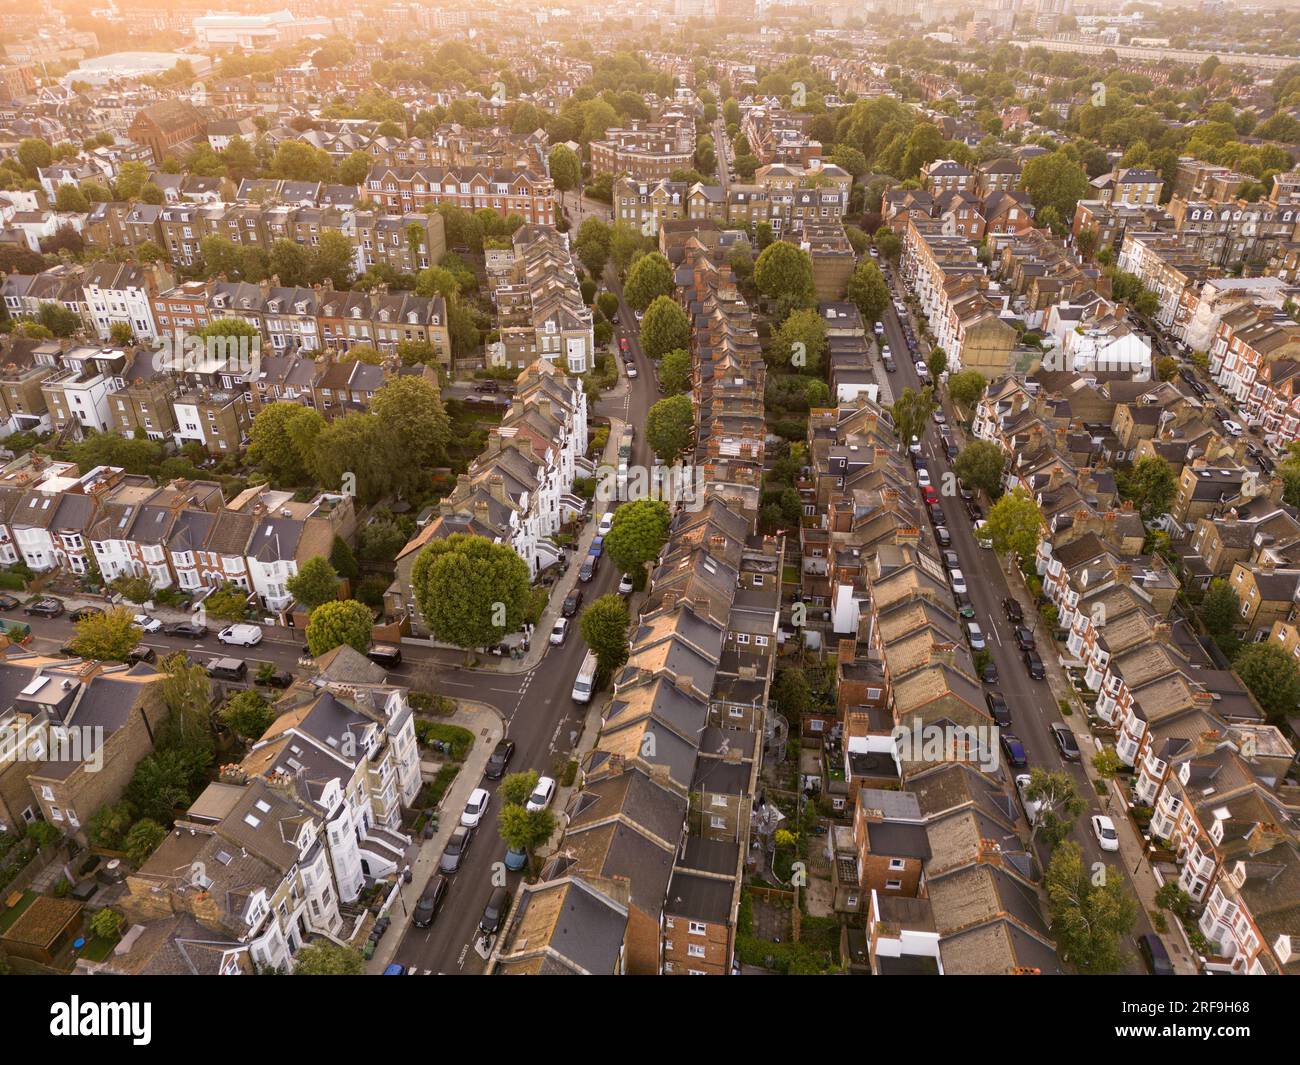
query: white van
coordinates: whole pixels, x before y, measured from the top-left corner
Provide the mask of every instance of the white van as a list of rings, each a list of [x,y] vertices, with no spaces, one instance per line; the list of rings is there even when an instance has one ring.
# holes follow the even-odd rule
[[[594,652],[589,650],[584,657],[582,662],[571,693],[573,701],[583,704],[590,702],[594,688],[597,666],[597,660]]]

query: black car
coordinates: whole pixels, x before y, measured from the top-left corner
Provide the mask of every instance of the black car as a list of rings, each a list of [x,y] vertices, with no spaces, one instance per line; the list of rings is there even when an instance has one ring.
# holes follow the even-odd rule
[[[1022,608],[1018,601],[1013,598],[1008,598],[1003,600],[1003,609],[1008,621],[1014,625],[1020,625],[1024,620],[1024,616]]]
[[[439,871],[445,874],[451,874],[458,871],[470,847],[475,832],[474,828],[463,826],[457,826],[453,831],[439,860]]]
[[[1070,762],[1079,762],[1081,757],[1079,748],[1073,732],[1064,723],[1056,723],[1051,726],[1052,734],[1063,759]]]
[[[996,663],[990,659],[981,672],[981,681],[985,684],[997,684],[999,679]]]
[[[207,635],[208,631],[207,626],[196,622],[176,622],[165,625],[163,631],[168,636],[191,639],[200,639]]]
[[[943,444],[946,456],[950,462],[955,460],[958,456],[959,452],[959,448],[951,438],[943,438]]]
[[[1144,934],[1138,937],[1138,950],[1149,973],[1153,975],[1177,975],[1162,941],[1155,934]]]
[[[1045,680],[1045,668],[1040,658],[1034,650],[1025,650],[1023,653],[1023,659],[1029,674],[1032,679],[1037,680]]]
[[[500,391],[500,386],[498,382],[494,380],[485,380],[476,384],[475,389],[477,391],[487,393],[496,393]]]
[[[995,722],[1000,728],[1007,729],[1011,724],[1011,717],[1009,706],[1001,693],[996,691],[986,692],[986,703]]]
[[[388,644],[374,644],[368,649],[367,656],[371,661],[382,666],[394,667],[400,665],[402,658],[401,650],[399,646]]]
[[[936,526],[935,531],[936,540],[941,547],[948,547],[952,544],[951,536],[945,526]]]
[[[140,644],[135,647],[127,656],[127,662],[133,664],[154,662],[156,658],[156,654],[153,648]]]
[[[887,373],[892,373],[896,372],[897,366],[891,356],[884,356],[882,359],[882,364]]]
[[[45,617],[57,617],[64,613],[63,603],[58,599],[51,597],[42,597],[27,604],[23,610],[24,614]]]
[[[579,580],[583,582],[590,582],[594,576],[599,562],[599,556],[593,556],[589,554],[584,560],[579,572]]]
[[[430,926],[444,903],[449,884],[448,879],[441,874],[436,873],[431,876],[415,906],[412,920],[415,927],[425,928]]]
[[[984,513],[976,500],[970,500],[965,502],[965,509],[972,522],[978,521],[984,519]]]
[[[69,620],[74,623],[86,620],[91,618],[103,616],[104,612],[102,609],[92,606],[84,606],[72,611],[69,615]]]
[[[1009,764],[1014,768],[1018,769],[1027,767],[1027,753],[1021,741],[1011,733],[1003,731],[1000,738],[1003,751]]]
[[[1035,639],[1032,632],[1023,626],[1019,626],[1014,629],[1014,639],[1019,650],[1023,651],[1031,651],[1036,649]]]
[[[16,597],[6,594],[0,594],[0,611],[6,611],[11,610],[19,605],[20,601]]]
[[[489,779],[498,779],[504,774],[505,770],[513,756],[516,746],[513,740],[503,739],[495,747],[487,762],[483,775]]]
[[[937,504],[928,504],[928,510],[929,516],[932,522],[935,526],[942,526],[946,525],[946,517],[941,507]]]
[[[583,590],[575,588],[567,595],[562,604],[561,615],[566,618],[570,618],[576,615],[583,601],[584,595]]]
[[[501,927],[510,904],[510,894],[505,887],[497,887],[493,891],[485,907],[479,923],[479,930],[488,935],[494,935]]]

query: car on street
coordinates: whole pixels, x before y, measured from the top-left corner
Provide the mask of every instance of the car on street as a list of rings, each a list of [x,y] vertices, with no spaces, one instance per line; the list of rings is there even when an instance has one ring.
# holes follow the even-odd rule
[[[634,588],[634,581],[631,573],[625,573],[621,576],[617,591],[621,595],[630,595]]]
[[[980,679],[983,684],[995,684],[999,682],[999,677],[996,662],[990,659],[984,666],[980,673]]]
[[[555,622],[550,634],[550,644],[556,646],[563,645],[567,637],[569,623],[569,619],[564,617],[559,617]]]
[[[69,615],[69,620],[74,623],[97,617],[103,616],[104,612],[102,609],[92,606],[84,606],[72,611]]]
[[[1177,975],[1163,942],[1153,933],[1142,934],[1137,938],[1138,952],[1150,975]]]
[[[516,746],[513,740],[503,739],[496,745],[485,766],[484,776],[490,779],[498,779],[504,775],[505,770],[513,756]]]
[[[392,644],[372,644],[366,652],[367,657],[376,664],[393,668],[399,666],[403,660],[400,646]]]
[[[968,590],[965,578],[963,572],[959,569],[952,569],[949,574],[950,583],[954,592],[961,593],[966,593]]]
[[[200,639],[206,636],[208,632],[206,625],[193,621],[171,623],[164,626],[164,634],[168,636],[190,639]]]
[[[133,623],[141,629],[145,634],[155,634],[161,632],[163,628],[163,623],[149,614],[134,614]]]
[[[1026,815],[1027,820],[1031,826],[1034,826],[1042,801],[1027,799],[1027,793],[1032,781],[1031,774],[1025,773],[1016,775],[1015,780],[1016,788]]]
[[[914,455],[921,455],[921,442],[918,436],[912,435],[908,450]]]
[[[929,517],[933,525],[938,526],[946,525],[946,517],[941,507],[937,504],[929,504],[927,509]]]
[[[972,622],[968,622],[966,626],[968,639],[972,649],[977,651],[985,649],[986,643],[984,635],[978,623]]]
[[[626,365],[626,374],[629,379],[636,379],[638,376],[638,371],[634,363],[629,361]]]
[[[577,612],[583,602],[584,594],[581,589],[575,588],[567,595],[562,604],[561,613],[564,618],[572,618]]]
[[[959,616],[964,619],[973,619],[977,613],[968,595],[958,593],[954,593],[954,600],[958,609]]]
[[[1032,632],[1028,629],[1022,626],[1017,626],[1013,631],[1014,640],[1018,648],[1021,652],[1036,649],[1035,639]]]
[[[935,531],[936,540],[941,547],[947,547],[951,545],[951,535],[945,526],[936,526]]]
[[[1008,762],[1013,768],[1019,769],[1028,767],[1027,753],[1021,741],[1011,733],[1002,730],[1000,734],[1001,747]]]
[[[1035,650],[1025,650],[1023,653],[1023,660],[1030,677],[1035,680],[1045,680],[1045,668],[1042,661]]]
[[[978,502],[972,499],[964,502],[964,507],[972,522],[980,522],[983,518],[983,512]]]
[[[626,337],[619,337],[619,348],[621,352],[628,352],[628,341]]]
[[[260,643],[263,637],[263,632],[259,625],[248,624],[232,624],[218,633],[218,641],[224,644],[243,646],[254,646]]]
[[[976,520],[974,524],[973,534],[977,544],[982,548],[987,549],[992,549],[992,541],[991,537],[987,532],[987,520]]]
[[[897,369],[897,363],[889,356],[887,355],[882,357],[882,364],[887,373],[894,373]]]
[[[579,571],[579,580],[584,583],[590,582],[595,574],[600,558],[589,554],[585,559]]]
[[[1108,852],[1117,852],[1119,848],[1118,835],[1111,817],[1103,815],[1093,815],[1090,819],[1092,830],[1101,849]]]
[[[918,485],[922,487],[927,487],[931,485],[928,469],[923,468],[919,468],[916,473]]]
[[[1009,728],[1011,724],[1011,716],[1009,707],[1003,695],[997,691],[990,691],[985,694],[986,702],[991,715],[998,726],[1003,729]]]
[[[939,502],[939,496],[938,492],[933,485],[927,485],[922,488],[922,497],[927,505],[937,505]]]
[[[58,599],[46,596],[28,603],[23,610],[23,614],[45,617],[56,617],[64,613],[63,603]]]
[[[500,929],[510,905],[511,897],[510,892],[504,887],[496,887],[492,892],[482,914],[479,924],[480,931],[487,935],[495,935]]]
[[[1057,722],[1051,725],[1051,732],[1063,759],[1069,762],[1079,762],[1082,757],[1074,734],[1066,724]]]
[[[876,321],[873,325],[873,331],[876,336],[880,336],[884,334],[885,330],[882,322]]]
[[[20,605],[20,600],[11,595],[0,593],[0,611],[6,611],[11,610]]]
[[[955,551],[949,550],[945,550],[942,554],[943,561],[947,569],[952,570],[958,570],[961,564],[959,556]]]
[[[596,535],[592,541],[589,550],[589,555],[599,558],[603,553],[603,545],[604,539],[603,535]]]
[[[490,803],[491,795],[485,788],[476,788],[472,792],[460,817],[460,824],[469,827],[477,827]]]
[[[148,663],[155,661],[156,657],[156,653],[153,648],[143,644],[139,644],[128,653],[126,661],[131,664]]]
[[[932,416],[935,423],[939,425],[946,425],[946,416],[944,412],[941,408],[936,408],[934,411]]]
[[[1226,432],[1233,436],[1241,436],[1244,431],[1243,426],[1232,420],[1224,420],[1223,427]]]
[[[551,802],[554,797],[557,782],[549,776],[543,776],[538,779],[537,784],[526,802],[525,807],[528,812],[544,810]]]
[[[605,511],[601,516],[598,522],[597,531],[597,535],[603,539],[609,532],[612,527],[614,516],[613,511]]]
[[[416,928],[427,928],[433,923],[445,900],[449,884],[448,878],[436,872],[429,879],[414,909],[412,921]]]
[[[1008,621],[1014,625],[1020,625],[1024,620],[1024,616],[1023,609],[1017,600],[1013,598],[1005,598],[1002,603],[1003,609]]]
[[[445,874],[453,874],[459,870],[470,847],[475,833],[474,827],[458,826],[453,831],[439,860],[439,871]]]
[[[527,853],[522,850],[516,850],[512,848],[507,850],[504,861],[506,869],[513,872],[517,872],[522,870],[526,867],[528,859]]]

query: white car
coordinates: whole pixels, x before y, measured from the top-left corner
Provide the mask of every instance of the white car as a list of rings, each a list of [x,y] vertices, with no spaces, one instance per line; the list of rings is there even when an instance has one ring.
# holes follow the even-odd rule
[[[987,521],[984,519],[979,519],[974,526],[974,537],[978,545],[982,548],[991,549],[992,545],[991,537],[986,533]]]
[[[149,634],[160,632],[163,627],[162,622],[152,616],[145,614],[138,614],[134,616],[133,621],[135,625],[141,628],[144,633]]]
[[[919,437],[913,435],[909,446],[909,450],[913,455],[921,455],[921,443]]]
[[[960,594],[965,594],[968,590],[964,575],[960,569],[952,569],[950,572],[950,581],[954,592]]]
[[[471,794],[463,811],[460,820],[462,826],[474,828],[478,826],[490,803],[491,794],[485,788],[476,788]]]
[[[218,633],[218,640],[224,644],[251,647],[260,643],[263,637],[262,629],[258,625],[237,623],[229,626]]]
[[[628,595],[633,591],[634,585],[633,579],[631,573],[624,573],[621,578],[618,587],[618,593],[621,595]]]
[[[1032,779],[1030,774],[1020,774],[1015,777],[1015,784],[1025,811],[1027,820],[1032,827],[1035,823],[1041,805],[1040,801],[1027,799],[1026,794]]]
[[[1227,420],[1223,422],[1223,427],[1226,432],[1235,437],[1243,435],[1244,430],[1243,426],[1236,422],[1231,420]]]
[[[539,811],[545,809],[553,799],[556,787],[556,783],[554,779],[543,775],[538,781],[536,786],[526,803],[526,811]]]
[[[968,622],[966,627],[969,641],[972,650],[983,650],[986,646],[985,638],[979,625],[973,622]]]
[[[1100,847],[1103,851],[1114,852],[1119,851],[1119,839],[1113,823],[1110,817],[1103,815],[1093,815],[1091,819],[1091,825]]]
[[[919,486],[923,488],[928,487],[931,485],[930,477],[927,469],[923,468],[917,470],[917,482]]]
[[[890,345],[884,343],[881,348],[881,359],[885,358],[892,357],[892,351]]]
[[[919,378],[926,381],[929,377],[929,370],[925,362],[917,360],[914,367]]]
[[[873,328],[875,335],[879,336],[884,334],[885,330],[882,322],[878,321],[874,323]]]
[[[557,619],[550,634],[550,643],[557,646],[562,645],[567,637],[569,619],[561,617]]]
[[[626,372],[629,379],[634,379],[638,377],[638,372],[636,366],[629,362],[626,366]]]
[[[614,516],[613,511],[606,511],[601,516],[598,523],[597,531],[597,535],[603,537],[608,534],[612,526]]]
[[[635,310],[634,313],[635,320],[638,322],[642,321],[644,314],[644,310]]]

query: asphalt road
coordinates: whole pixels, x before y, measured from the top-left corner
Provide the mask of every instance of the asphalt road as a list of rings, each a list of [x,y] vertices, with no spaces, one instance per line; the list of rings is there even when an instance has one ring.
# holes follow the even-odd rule
[[[1115,853],[1101,852],[1089,822],[1094,813],[1107,813],[1082,767],[1062,760],[1049,726],[1063,720],[1048,683],[1031,679],[1014,640],[1013,625],[1007,620],[1001,603],[1011,595],[1004,564],[992,550],[979,547],[974,538],[973,525],[959,497],[941,497],[940,502],[952,540],[951,549],[958,554],[978,623],[998,671],[998,684],[983,686],[985,691],[1001,691],[1011,709],[1013,734],[1023,742],[1030,768],[1068,772],[1089,808],[1077,819],[1069,838],[1081,848],[1084,865],[1095,870],[1103,862],[1110,875],[1121,874],[1133,889],[1131,872]],[[897,370],[888,377],[896,395],[906,388],[919,390],[920,385],[898,316],[891,304],[885,314],[886,339],[894,354]],[[931,420],[921,441],[932,482],[942,490],[943,474],[951,469],[940,442],[937,425]],[[1047,669],[1059,669],[1050,633],[1035,611],[1025,609],[1025,626],[1032,629],[1039,653]],[[1136,935],[1153,931],[1144,912],[1140,907]],[[1051,856],[1047,848],[1040,845],[1037,853],[1044,869]],[[894,295],[901,295],[901,283],[895,271]],[[1082,756],[1089,759],[1093,752],[1082,744]],[[1144,971],[1135,959],[1132,972]],[[1111,815],[1118,821],[1119,811]]]

